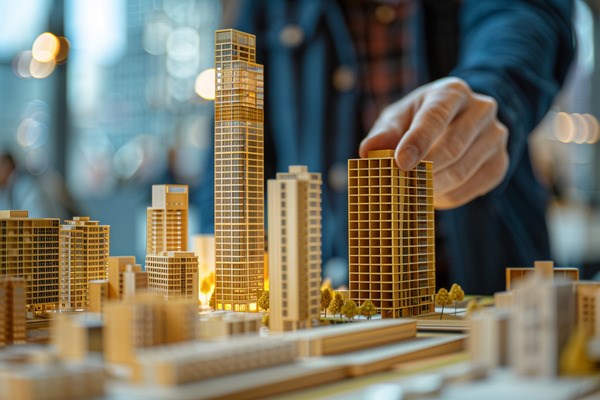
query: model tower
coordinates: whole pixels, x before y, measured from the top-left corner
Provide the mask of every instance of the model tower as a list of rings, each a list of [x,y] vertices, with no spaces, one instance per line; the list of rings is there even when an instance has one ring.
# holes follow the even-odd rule
[[[153,185],[152,190],[152,207],[147,207],[147,254],[163,252],[164,251],[187,251],[188,225],[188,185]]]
[[[106,280],[109,254],[110,250],[110,227],[106,225],[99,225],[98,221],[91,221],[89,217],[74,217],[72,221],[67,219],[60,229],[60,260],[59,307],[63,310],[87,310],[89,305],[89,282],[93,280]]]
[[[26,313],[25,290],[25,283],[23,278],[9,277],[0,277],[0,346],[9,344],[26,343]]]
[[[0,211],[0,276],[16,276],[25,278],[25,298],[28,312],[39,312],[57,308],[58,303],[59,283],[59,228],[60,222],[58,218],[33,219],[28,217],[28,211]]]
[[[309,173],[306,166],[289,166],[289,173],[278,173],[276,179],[268,181],[268,198],[269,226],[268,230],[269,248],[269,272],[270,300],[269,327],[271,331],[284,331],[295,330],[312,326],[312,321],[320,318],[321,250],[321,173]]]
[[[216,278],[215,298],[217,309],[240,311],[257,311],[257,297],[263,287],[264,247],[263,112],[264,97],[263,66],[256,63],[255,36],[234,30],[218,30],[215,35],[215,56],[216,78],[215,111],[215,236]]]
[[[434,311],[433,296],[435,292],[435,261],[432,163],[423,161],[412,171],[402,171],[396,165],[393,150],[369,151],[366,159],[351,159],[348,163],[349,209],[349,281],[350,297],[359,304],[370,299],[384,318],[394,318],[418,315]]]

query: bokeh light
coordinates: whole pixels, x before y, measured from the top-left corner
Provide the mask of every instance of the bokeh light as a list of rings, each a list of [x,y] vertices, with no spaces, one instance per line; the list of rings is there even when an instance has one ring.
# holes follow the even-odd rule
[[[54,60],[59,52],[60,46],[59,40],[53,33],[45,32],[37,37],[34,42],[32,48],[32,54],[34,59],[42,63],[47,63]]]
[[[588,144],[596,144],[600,139],[600,123],[594,115],[574,113],[559,112],[554,115],[553,126],[554,137],[563,143]]]
[[[31,78],[30,69],[30,65],[33,58],[31,51],[22,51],[16,55],[14,59],[12,64],[13,70],[18,77],[23,78]]]
[[[197,95],[204,99],[209,100],[214,100],[215,96],[215,68],[210,68],[201,72],[196,79],[195,84],[195,91]]]
[[[58,64],[64,63],[66,60],[68,56],[70,48],[70,43],[65,37],[61,36],[59,38],[58,36],[59,44],[59,50],[55,57],[55,62]]]
[[[554,122],[554,127],[555,137],[560,141],[564,143],[568,143],[572,141],[574,137],[574,125],[570,115],[564,112],[560,112],[556,114]]]
[[[32,78],[42,79],[48,77],[54,70],[56,65],[54,61],[45,62],[41,62],[34,58],[32,58],[29,67],[29,72]]]
[[[41,148],[36,148],[38,149],[33,149],[28,152],[25,159],[25,165],[27,169],[32,175],[37,176],[42,175],[48,169],[49,163],[49,158],[47,152]]]

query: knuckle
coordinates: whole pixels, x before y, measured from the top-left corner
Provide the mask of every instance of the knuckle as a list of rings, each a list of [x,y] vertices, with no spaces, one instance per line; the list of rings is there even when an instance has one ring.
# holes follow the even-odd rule
[[[447,87],[453,90],[460,92],[466,92],[470,93],[471,91],[470,86],[462,79],[455,77],[450,77],[452,78],[448,78],[447,85]]]
[[[444,148],[445,153],[446,157],[450,160],[456,160],[460,158],[463,152],[464,148],[464,144],[461,139],[455,138],[451,138],[448,142]]]
[[[457,185],[461,183],[466,179],[467,173],[466,169],[463,167],[458,165],[454,165],[446,171],[446,173],[447,181],[453,186]]]

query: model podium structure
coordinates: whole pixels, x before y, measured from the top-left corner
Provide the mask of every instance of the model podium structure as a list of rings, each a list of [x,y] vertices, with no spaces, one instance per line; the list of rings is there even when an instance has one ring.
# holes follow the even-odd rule
[[[58,304],[59,258],[59,228],[60,222],[58,218],[48,218],[40,219],[28,218],[28,211],[0,211],[0,276],[10,276],[23,277],[25,281],[25,291],[27,311],[32,312],[42,312],[56,308]]]
[[[255,36],[234,30],[218,30],[215,35],[215,63],[216,73],[215,112],[215,209],[215,247],[216,267],[215,304],[217,309],[236,311],[258,311],[257,299],[264,285],[264,221],[263,116],[264,97],[263,66],[256,63]]]
[[[147,272],[142,270],[141,265],[137,264],[134,256],[114,256],[108,258],[108,299],[121,299],[133,296],[137,290],[147,289],[148,284],[148,279]]]
[[[269,330],[276,332],[295,330],[312,326],[312,321],[320,318],[321,250],[321,173],[309,173],[306,166],[289,166],[289,173],[278,173],[276,179],[268,181],[268,201],[269,223],[268,234],[270,254],[269,259],[270,310],[269,315]]]
[[[147,208],[147,254],[163,252],[164,251],[187,251],[188,229],[188,185],[152,185],[152,206]]]
[[[350,296],[358,305],[370,299],[385,319],[420,315],[435,311],[432,297],[435,293],[435,259],[432,163],[423,161],[412,171],[401,171],[396,165],[393,150],[369,151],[366,159],[351,159],[348,163],[349,209],[349,284]]]
[[[26,314],[25,291],[25,283],[23,278],[11,277],[0,277],[0,347],[9,344],[26,343]]]
[[[188,219],[188,185],[152,185],[152,207],[147,208],[147,244],[146,267],[148,286],[149,290],[163,294],[167,298],[185,298],[198,300],[198,258],[193,252],[187,251]]]
[[[59,309],[64,310],[87,310],[89,305],[89,282],[93,280],[107,280],[107,272],[108,260],[110,249],[110,227],[106,225],[99,225],[98,221],[91,221],[89,217],[74,217],[72,221],[67,219],[60,229],[60,264],[59,287]]]

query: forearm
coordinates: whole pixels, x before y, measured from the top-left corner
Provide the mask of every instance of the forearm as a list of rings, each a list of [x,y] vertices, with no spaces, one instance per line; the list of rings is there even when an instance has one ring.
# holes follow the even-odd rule
[[[511,160],[518,160],[524,151],[528,134],[537,125],[549,108],[565,77],[573,52],[573,44],[571,30],[571,2],[567,0],[466,0],[461,11],[461,45],[458,64],[451,74],[465,80],[475,92],[492,96],[498,103],[498,118],[509,130],[508,152]],[[505,182],[509,182],[517,162],[511,162]]]

